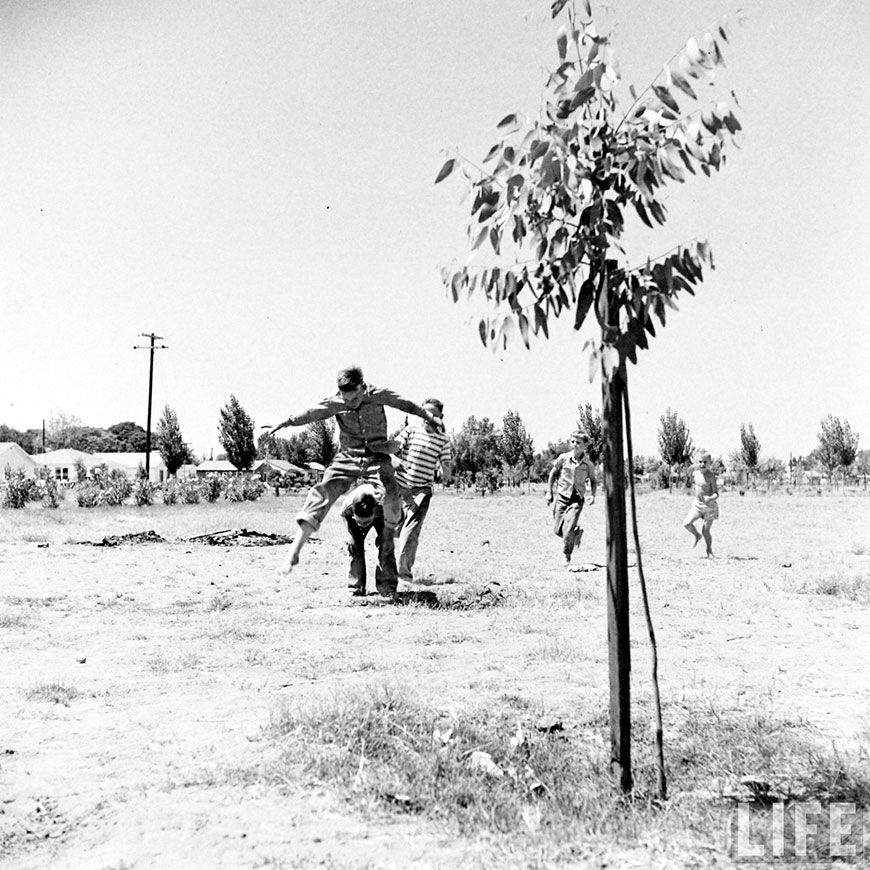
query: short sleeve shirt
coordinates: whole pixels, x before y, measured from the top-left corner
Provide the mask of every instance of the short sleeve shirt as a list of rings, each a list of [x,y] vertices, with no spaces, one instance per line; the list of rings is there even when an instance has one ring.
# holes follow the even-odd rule
[[[567,498],[575,491],[581,498],[585,496],[586,481],[594,479],[594,466],[585,454],[580,460],[575,459],[573,451],[567,451],[556,458],[554,465],[557,475],[556,485],[558,494]]]

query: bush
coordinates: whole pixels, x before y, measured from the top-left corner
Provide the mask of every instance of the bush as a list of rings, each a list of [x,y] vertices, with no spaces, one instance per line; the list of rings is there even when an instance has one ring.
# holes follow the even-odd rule
[[[266,487],[262,480],[249,474],[239,475],[232,478],[227,487],[225,497],[232,502],[253,501],[258,499],[263,493]]]
[[[114,469],[109,473],[105,488],[105,503],[111,506],[116,506],[121,505],[132,494],[133,488],[133,484],[124,472],[119,469]]]
[[[41,494],[42,502],[44,507],[55,509],[59,507],[59,503],[64,497],[64,491],[59,487],[53,472],[46,468],[41,468],[37,470],[37,485]]]
[[[177,482],[179,497],[182,503],[187,504],[196,504],[200,503],[202,496],[202,490],[197,480],[189,478]]]
[[[214,503],[220,497],[224,490],[224,486],[220,478],[217,475],[211,474],[199,481],[202,495],[208,503]]]
[[[135,502],[137,506],[149,506],[153,504],[154,496],[154,490],[152,485],[148,479],[143,476],[139,476],[133,488],[133,494]]]
[[[7,464],[4,470],[4,475],[6,483],[2,504],[4,508],[22,509],[28,501],[38,500],[40,496],[35,481],[25,476],[23,470],[19,469],[14,470]]]
[[[99,484],[91,480],[87,480],[78,484],[76,490],[76,499],[78,507],[88,508],[92,508],[104,503],[104,491]]]
[[[178,503],[179,493],[179,486],[177,480],[167,480],[162,487],[162,500],[165,505],[172,505]]]

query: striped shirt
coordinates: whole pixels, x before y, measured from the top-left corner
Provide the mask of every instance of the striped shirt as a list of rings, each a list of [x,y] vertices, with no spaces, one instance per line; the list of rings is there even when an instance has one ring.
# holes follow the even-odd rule
[[[400,448],[399,455],[405,468],[396,471],[396,477],[400,485],[405,488],[432,487],[438,463],[450,461],[451,453],[449,438],[446,433],[429,431],[423,426],[411,426],[404,431],[400,437]]]

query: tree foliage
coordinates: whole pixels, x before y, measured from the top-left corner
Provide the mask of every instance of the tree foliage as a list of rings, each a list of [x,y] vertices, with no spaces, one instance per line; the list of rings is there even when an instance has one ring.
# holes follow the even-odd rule
[[[436,184],[461,168],[473,193],[468,234],[471,249],[485,260],[442,270],[443,281],[454,302],[480,293],[495,312],[482,317],[477,327],[483,344],[502,348],[517,335],[528,348],[531,334],[548,337],[550,321],[572,310],[575,330],[581,327],[591,311],[601,327],[601,341],[588,341],[594,367],[600,356],[609,371],[628,359],[635,363],[637,348],[644,348],[682,292],[693,294],[713,260],[709,244],[697,240],[634,267],[626,261],[621,242],[627,215],[632,212],[649,227],[666,223],[665,186],[700,171],[708,176],[724,164],[726,148],[742,128],[734,112],[736,100],[699,104],[699,84],[713,81],[716,69],[724,65],[722,47],[731,34],[726,19],[698,40],[693,37],[641,94],[629,86],[629,108],[621,110],[618,95],[621,86],[619,68],[609,34],[598,33],[587,0],[579,5],[558,0],[551,5],[554,19],[566,10],[567,20],[557,32],[558,65],[549,78],[540,116],[528,119],[511,112],[498,123],[500,137],[484,158],[485,171],[461,157],[448,158],[436,177]],[[696,108],[684,115],[679,104],[688,100]]]
[[[453,470],[455,476],[463,476],[472,481],[476,479],[478,473],[484,473],[501,467],[500,438],[494,424],[486,417],[479,420],[472,414],[464,423],[459,432],[453,436],[453,453],[454,457]]]
[[[665,414],[660,418],[661,427],[658,433],[659,450],[663,461],[670,470],[675,467],[680,467],[690,462],[692,457],[693,447],[689,429],[677,413],[668,408]]]
[[[316,461],[327,467],[333,460],[338,450],[335,440],[335,423],[333,419],[312,421],[306,428],[307,444],[306,450],[309,461]]]
[[[170,476],[175,476],[179,468],[192,460],[190,447],[183,440],[181,431],[176,412],[167,404],[164,408],[163,414],[157,424],[156,433],[158,449]]]
[[[254,422],[240,404],[235,396],[231,394],[229,403],[220,412],[220,418],[218,439],[226,452],[227,459],[240,470],[249,469],[256,456],[256,448],[254,440]]]
[[[747,426],[741,423],[740,428],[740,436],[741,446],[739,452],[739,458],[744,467],[752,472],[758,470],[761,447],[760,441],[755,434],[751,423]]]
[[[591,403],[578,404],[578,428],[587,434],[588,447],[587,452],[592,462],[597,464],[600,460],[602,455],[604,438],[601,414],[599,410],[593,410]]]
[[[112,425],[108,427],[107,431],[113,435],[117,441],[118,445],[118,452],[144,452],[146,448],[146,433],[144,428],[135,422],[129,421],[124,421]]]
[[[519,413],[509,409],[503,418],[501,431],[498,443],[501,459],[505,467],[507,481],[509,485],[516,485],[523,470],[530,470],[534,461],[533,440],[527,431]]]
[[[856,458],[859,439],[859,434],[852,432],[850,425],[846,420],[842,421],[833,415],[828,415],[827,419],[821,420],[818,436],[819,444],[814,452],[821,463],[831,474],[840,469],[844,471],[850,468]]]

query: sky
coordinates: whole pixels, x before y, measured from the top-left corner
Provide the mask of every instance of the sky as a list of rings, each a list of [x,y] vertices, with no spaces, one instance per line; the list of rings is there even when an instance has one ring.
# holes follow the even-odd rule
[[[509,112],[535,115],[555,53],[556,28],[545,0],[150,0],[4,0],[0,16],[0,423],[26,430],[62,413],[103,428],[125,420],[146,424],[149,362],[146,333],[162,336],[154,360],[152,428],[167,404],[176,411],[184,438],[199,456],[217,455],[219,411],[234,394],[260,430],[333,394],[338,369],[359,363],[368,380],[419,401],[434,396],[444,401],[446,428],[458,431],[470,414],[499,422],[508,410],[519,412],[538,450],[574,429],[578,402],[601,406],[599,380],[590,381],[583,341],[567,321],[555,324],[549,339],[492,352],[477,338],[475,306],[447,299],[439,269],[468,258],[466,189],[457,175],[436,186],[433,179],[448,155],[479,161],[497,138],[496,123]],[[712,97],[736,91],[744,136],[721,172],[668,190],[669,222],[655,232],[632,224],[625,240],[630,251],[655,256],[696,237],[710,241],[717,266],[629,369],[635,454],[657,454],[661,416],[670,408],[684,420],[696,445],[724,457],[739,445],[741,423],[752,424],[764,456],[806,455],[816,444],[821,420],[832,413],[861,434],[860,448],[870,447],[870,284],[864,259],[870,247],[869,74],[865,57],[870,8],[863,0],[745,0],[741,15],[724,0],[614,0],[592,6],[600,29],[613,28],[623,81],[645,87],[691,36],[699,37],[725,15],[735,26]]]

